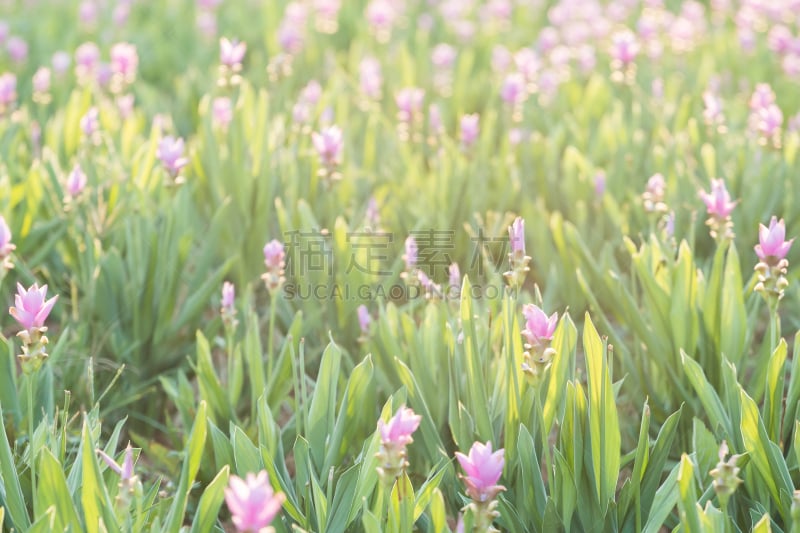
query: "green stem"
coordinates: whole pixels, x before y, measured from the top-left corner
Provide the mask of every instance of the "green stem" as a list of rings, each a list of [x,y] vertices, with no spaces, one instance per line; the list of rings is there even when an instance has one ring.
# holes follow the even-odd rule
[[[30,372],[27,376],[26,384],[28,403],[28,432],[30,459],[31,477],[31,490],[33,506],[33,516],[35,521],[37,484],[36,481],[36,466],[34,444],[34,429],[35,425],[34,420],[34,374]]]
[[[545,427],[544,423],[543,408],[538,387],[534,391],[534,403],[537,421],[535,425],[534,432],[537,426],[541,434],[542,447],[544,454],[545,464],[547,475],[549,476],[551,472],[551,458],[549,448],[548,435],[548,431]]]
[[[268,383],[271,382],[273,375],[273,365],[274,337],[274,329],[276,313],[276,295],[277,291],[270,291],[270,310],[269,323],[267,363],[267,373],[268,371],[267,379]]]

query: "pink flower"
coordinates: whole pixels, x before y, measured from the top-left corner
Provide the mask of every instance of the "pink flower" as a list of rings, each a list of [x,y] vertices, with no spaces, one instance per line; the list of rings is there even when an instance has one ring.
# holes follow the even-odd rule
[[[96,451],[111,469],[118,474],[123,482],[132,480],[135,476],[134,475],[133,449],[129,441],[127,448],[126,446],[124,461],[122,465],[120,465],[111,457],[102,450],[98,448]]]
[[[233,118],[233,108],[231,99],[228,97],[216,97],[212,103],[212,123],[217,127],[223,129],[227,129]]]
[[[424,89],[411,87],[402,89],[396,94],[395,99],[396,104],[399,110],[399,116],[402,121],[409,122],[413,119],[414,115],[421,111],[425,94]]]
[[[261,471],[257,476],[249,472],[244,480],[232,474],[228,486],[225,490],[225,499],[232,516],[232,521],[239,532],[257,533],[266,529],[273,521],[280,510],[285,497],[282,493],[275,493],[269,482],[267,471]]]
[[[524,255],[526,250],[525,247],[525,234],[524,219],[517,217],[508,229],[511,251],[514,254],[519,254]]]
[[[170,136],[166,136],[161,139],[159,143],[156,155],[169,173],[173,176],[177,176],[181,169],[190,162],[184,155],[185,148],[183,139]]]
[[[98,131],[100,126],[99,123],[99,114],[97,108],[91,107],[87,112],[80,120],[80,128],[86,137],[93,137]]]
[[[750,99],[749,104],[751,110],[756,111],[769,106],[775,102],[776,96],[770,85],[766,83],[759,83],[756,87]]]
[[[779,260],[784,259],[790,249],[794,239],[787,241],[785,239],[785,224],[783,218],[779,221],[773,215],[768,228],[760,223],[759,232],[759,244],[755,246],[755,251],[760,260],[765,261],[769,258],[773,258]]]
[[[60,76],[65,74],[71,63],[71,59],[69,54],[62,50],[61,50],[54,53],[51,59],[51,63],[55,73]]]
[[[777,105],[772,104],[761,108],[756,113],[756,125],[759,133],[767,138],[772,137],[780,131],[783,121],[783,113]]]
[[[418,257],[418,247],[415,238],[409,235],[405,241],[405,253],[403,256],[406,266],[406,270],[410,271],[414,269],[416,265]]]
[[[526,81],[524,76],[518,72],[514,72],[507,75],[504,80],[500,90],[500,96],[505,103],[509,105],[513,105],[523,102],[527,96]]]
[[[7,40],[7,50],[12,61],[16,63],[22,63],[27,59],[28,53],[28,45],[25,40],[17,36],[13,36]]]
[[[100,60],[100,51],[97,45],[91,41],[80,45],[75,52],[75,73],[78,78],[83,81],[87,81],[92,77],[99,66]]]
[[[372,56],[364,57],[359,66],[359,79],[362,92],[368,97],[374,99],[380,98],[381,92],[381,87],[383,82],[380,62]]]
[[[559,314],[555,312],[549,317],[537,306],[533,304],[527,304],[523,306],[522,313],[526,320],[525,329],[521,332],[530,346],[538,346],[544,343],[552,340],[557,324]]]
[[[317,80],[311,80],[301,91],[299,100],[309,105],[313,106],[317,104],[322,94],[322,87]]]
[[[732,201],[728,192],[722,179],[714,179],[712,183],[710,192],[700,191],[699,196],[705,204],[709,215],[723,219],[728,217],[737,203]]]
[[[0,75],[0,112],[12,106],[16,102],[17,96],[16,88],[17,86],[17,80],[14,74],[7,72]]]
[[[15,298],[15,306],[10,308],[9,312],[17,321],[21,326],[27,330],[43,327],[45,321],[52,309],[58,298],[58,294],[46,302],[47,285],[44,285],[40,288],[36,283],[26,290],[22,285],[18,283]]]
[[[235,298],[235,286],[231,283],[227,281],[223,283],[222,291],[221,306],[224,308],[231,308],[234,306]]]
[[[504,448],[493,452],[491,442],[484,444],[476,441],[472,446],[467,456],[459,452],[455,454],[466,475],[463,479],[467,487],[468,494],[474,501],[482,503],[494,499],[498,493],[506,489],[501,485],[496,485],[502,474],[504,463]]]
[[[449,267],[448,271],[449,273],[449,286],[459,288],[461,287],[461,278],[460,269],[458,263],[452,263]]]
[[[49,92],[51,84],[51,70],[47,67],[40,67],[35,73],[32,79],[32,83],[34,92],[40,94],[45,94]]]
[[[11,243],[12,235],[11,231],[4,217],[0,215],[0,258],[5,258],[15,249],[15,245]]]
[[[129,43],[117,43],[112,47],[110,52],[111,60],[111,66],[112,72],[121,76],[125,81],[129,83],[135,79],[139,60],[137,51],[135,46]]]
[[[312,141],[317,152],[321,163],[328,167],[332,167],[340,165],[342,161],[343,138],[342,131],[339,127],[335,125],[324,129],[320,133],[312,132]]]
[[[67,177],[66,184],[67,193],[71,197],[77,197],[84,189],[87,183],[87,176],[82,170],[79,164],[75,164],[72,170]]]
[[[269,270],[278,270],[283,268],[285,256],[284,247],[283,243],[282,243],[275,238],[264,246],[263,251],[265,260],[265,264]]]
[[[460,123],[460,136],[461,142],[464,147],[469,147],[475,143],[478,139],[480,130],[479,127],[479,114],[469,114],[462,117]]]
[[[612,58],[626,66],[633,62],[638,54],[640,49],[639,44],[634,34],[628,30],[615,33],[612,37],[612,41],[611,54]]]
[[[228,39],[224,37],[220,39],[220,60],[222,64],[228,67],[233,68],[241,65],[245,54],[247,46],[246,43]]]
[[[409,408],[403,406],[397,412],[386,424],[381,420],[378,421],[378,429],[381,436],[381,441],[384,446],[392,446],[400,448],[404,447],[413,442],[411,435],[416,431],[421,421],[421,416],[417,415]]]
[[[372,321],[368,310],[366,306],[362,304],[358,307],[357,312],[359,324],[360,329],[363,334],[367,334],[369,331],[370,325]]]
[[[431,55],[432,65],[438,69],[449,69],[452,67],[457,55],[456,49],[451,45],[444,43],[440,43],[433,48]]]

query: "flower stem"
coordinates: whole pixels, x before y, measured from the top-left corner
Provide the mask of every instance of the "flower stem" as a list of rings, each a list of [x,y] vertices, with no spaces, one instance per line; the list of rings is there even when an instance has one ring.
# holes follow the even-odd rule
[[[276,312],[276,291],[271,291],[269,324],[267,362],[267,381],[269,383],[273,375],[273,369],[274,361],[273,363],[274,341],[274,331]]]
[[[34,373],[27,374],[26,384],[28,404],[27,408],[28,412],[28,433],[30,460],[31,478],[31,491],[33,506],[33,515],[35,519],[37,490],[36,475],[36,456],[34,448],[34,430],[35,426],[34,419]]]

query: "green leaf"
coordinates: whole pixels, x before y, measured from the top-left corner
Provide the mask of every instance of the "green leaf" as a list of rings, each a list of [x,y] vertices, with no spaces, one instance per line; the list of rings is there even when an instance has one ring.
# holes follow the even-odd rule
[[[38,496],[36,502],[38,516],[51,507],[55,508],[53,531],[62,531],[69,528],[75,531],[80,531],[82,526],[76,512],[64,474],[64,469],[49,449],[45,448],[40,451],[38,473]]]
[[[191,533],[210,533],[215,523],[225,496],[224,491],[228,484],[229,478],[229,466],[225,465],[220,471],[214,479],[209,483],[199,501],[195,517],[192,524]]]
[[[620,455],[621,437],[615,399],[609,370],[606,346],[601,340],[587,312],[584,325],[583,342],[587,367],[588,389],[588,406],[591,442],[592,467],[594,474],[595,486],[600,504],[603,506],[614,497],[620,466]]]
[[[165,521],[164,530],[170,533],[178,533],[182,525],[190,491],[200,466],[206,439],[207,429],[207,405],[205,401],[201,401],[197,413],[196,418],[187,442],[181,474],[173,502]]]
[[[14,462],[14,457],[10,448],[7,434],[5,428],[2,406],[0,406],[0,474],[5,490],[4,496],[5,500],[4,504],[8,510],[10,519],[18,530],[25,530],[31,525],[23,497],[18,474]]]

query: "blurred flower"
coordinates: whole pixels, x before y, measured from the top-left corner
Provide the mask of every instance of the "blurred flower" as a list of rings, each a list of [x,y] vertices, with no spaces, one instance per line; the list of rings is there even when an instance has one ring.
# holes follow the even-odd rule
[[[664,213],[669,209],[665,202],[666,183],[662,174],[656,173],[648,179],[645,191],[642,196],[645,211],[649,212]]]
[[[120,465],[111,457],[102,450],[98,448],[96,451],[107,465],[120,476],[123,483],[129,483],[136,478],[134,471],[133,449],[129,441],[127,448],[126,446],[124,461],[122,465]]]
[[[755,111],[769,106],[775,103],[776,96],[770,85],[766,83],[759,83],[756,87],[749,101],[749,106],[751,110]]]
[[[631,64],[639,53],[640,47],[635,35],[630,30],[623,30],[612,35],[611,55],[614,60],[624,66]]]
[[[517,288],[521,287],[527,274],[530,269],[528,265],[532,257],[526,255],[525,242],[525,230],[524,219],[517,217],[508,229],[510,246],[510,251],[508,255],[510,270],[503,274],[511,287]]]
[[[377,228],[380,222],[380,212],[376,198],[373,195],[368,201],[365,215],[368,226],[373,229]]]
[[[600,199],[605,193],[606,189],[606,183],[607,181],[605,172],[599,171],[595,174],[594,181],[594,191],[596,199]]]
[[[465,483],[469,495],[475,502],[484,503],[494,499],[505,487],[497,484],[502,474],[504,466],[504,448],[493,452],[491,442],[484,444],[475,441],[467,456],[457,451],[455,455],[467,475],[462,477]]]
[[[435,69],[450,69],[453,65],[457,56],[457,50],[451,45],[443,43],[435,45],[431,53],[431,61]]]
[[[51,84],[51,70],[47,67],[40,67],[35,73],[32,79],[33,90],[35,94],[45,95],[49,92]]]
[[[165,136],[159,142],[156,155],[170,175],[174,177],[178,175],[183,167],[184,167],[190,162],[184,155],[185,149],[183,138],[175,138],[171,136]]]
[[[417,280],[424,291],[427,299],[438,299],[442,297],[441,286],[433,281],[426,273],[421,270],[416,270]]]
[[[212,124],[217,128],[223,130],[227,129],[233,118],[233,107],[231,99],[228,97],[215,97],[212,103]]]
[[[236,326],[238,322],[236,318],[237,311],[235,307],[235,287],[232,283],[225,281],[223,285],[221,293],[220,310],[221,317],[226,330],[226,334],[230,334]]]
[[[380,435],[381,443],[379,451],[376,455],[379,463],[377,470],[380,477],[387,484],[391,484],[405,469],[408,465],[406,458],[406,447],[414,441],[411,436],[417,429],[421,421],[421,416],[417,415],[410,409],[402,406],[392,418],[386,424],[382,419],[378,421],[377,428]]]
[[[368,310],[366,306],[362,304],[358,307],[357,312],[358,320],[360,329],[363,337],[369,333],[370,325],[372,321]]]
[[[425,93],[423,89],[412,87],[401,89],[395,96],[395,101],[398,108],[398,118],[403,122],[409,123],[413,121],[415,117],[421,112],[423,104]]]
[[[239,532],[254,533],[273,533],[274,528],[269,527],[279,512],[285,499],[284,493],[275,493],[269,482],[267,471],[261,471],[257,476],[249,472],[244,480],[235,475],[230,475],[229,484],[225,491],[225,500],[232,516],[232,522]]]
[[[379,42],[387,42],[391,35],[391,31],[398,14],[394,7],[397,3],[392,3],[387,0],[371,0],[366,8],[365,16],[371,30]]]
[[[113,74],[118,77],[122,86],[132,83],[136,79],[139,57],[135,46],[129,43],[117,43],[112,47],[110,52],[111,60],[110,64]]]
[[[330,169],[334,168],[341,164],[342,160],[343,139],[342,130],[336,125],[323,129],[320,133],[312,132],[312,141],[320,160],[321,164]]]
[[[6,46],[9,56],[13,62],[19,64],[24,63],[28,56],[28,43],[23,39],[17,36],[13,36],[8,39]]]
[[[403,257],[406,267],[406,271],[409,272],[413,271],[416,267],[418,257],[418,247],[415,238],[409,235],[405,241],[405,253]]]
[[[0,261],[2,261],[4,267],[9,268],[13,266],[8,260],[10,253],[17,247],[11,242],[12,238],[12,233],[4,217],[0,215]]]
[[[122,119],[126,119],[132,115],[135,107],[135,98],[133,94],[127,94],[116,97],[116,102],[118,110]]]
[[[740,455],[732,455],[726,462],[725,458],[729,453],[727,442],[723,441],[719,450],[719,461],[714,469],[708,472],[713,479],[712,484],[724,510],[728,500],[733,494],[738,486],[742,481],[738,476],[740,469],[737,465]]]
[[[235,286],[231,283],[227,281],[223,283],[222,291],[221,306],[224,308],[231,308],[234,306],[235,296]]]
[[[461,288],[461,276],[460,269],[458,263],[455,262],[450,265],[448,270],[449,274],[449,280],[448,282],[450,287],[454,287]]]
[[[702,97],[704,105],[703,115],[704,121],[707,126],[718,128],[724,124],[725,120],[723,112],[722,103],[720,98],[710,90],[703,91]]]
[[[380,62],[375,58],[371,56],[367,56],[362,59],[359,66],[359,79],[362,92],[369,98],[376,100],[380,98],[381,94],[381,89],[383,82]]]
[[[789,51],[793,43],[793,36],[791,30],[783,24],[777,24],[770,29],[767,38],[769,48],[775,53],[781,55]]]
[[[17,94],[16,90],[17,82],[16,76],[9,72],[7,72],[0,75],[0,114],[5,114],[12,108],[15,103],[17,98]]]
[[[467,148],[473,145],[477,140],[479,136],[479,114],[469,114],[462,117],[460,123],[460,139],[463,146]]]
[[[80,22],[85,26],[94,26],[97,22],[99,11],[99,7],[95,1],[91,0],[85,0],[78,5],[78,17]]]
[[[300,100],[311,106],[315,106],[319,101],[322,95],[322,87],[317,80],[310,80],[300,92]]]
[[[58,294],[49,300],[45,300],[47,291],[47,284],[40,287],[36,283],[26,290],[22,285],[18,283],[15,298],[15,306],[9,309],[10,314],[24,329],[29,330],[43,327],[45,321],[52,309],[58,298]]]
[[[284,276],[285,256],[284,245],[275,238],[264,246],[263,251],[265,261],[266,271],[262,276],[269,291],[273,292],[279,288],[285,280]]]
[[[87,185],[87,176],[82,170],[79,164],[75,163],[72,171],[68,174],[66,182],[66,190],[69,198],[77,198]]]
[[[51,64],[56,75],[61,76],[65,74],[69,68],[72,60],[69,54],[63,50],[59,50],[53,54],[51,60]]]
[[[236,70],[240,69],[247,47],[246,43],[234,39],[232,41],[224,37],[220,39],[220,62],[227,67]]]
[[[80,83],[88,83],[94,80],[100,63],[100,51],[96,44],[92,42],[87,42],[79,45],[75,52],[75,73],[76,77]]]
[[[760,223],[759,232],[759,244],[754,247],[757,255],[762,261],[775,260],[780,260],[785,258],[794,240],[785,241],[785,224],[783,220],[778,221],[777,217],[773,216],[768,227]]]
[[[92,140],[96,137],[100,129],[99,118],[99,113],[96,107],[91,107],[80,120],[80,128],[86,138]]]
[[[217,34],[218,27],[216,14],[210,11],[202,10],[197,13],[195,24],[198,30],[203,37],[210,40],[214,38]]]
[[[527,96],[526,82],[524,76],[516,71],[507,75],[504,80],[500,90],[500,96],[504,103],[510,106],[514,106],[523,102]]]

